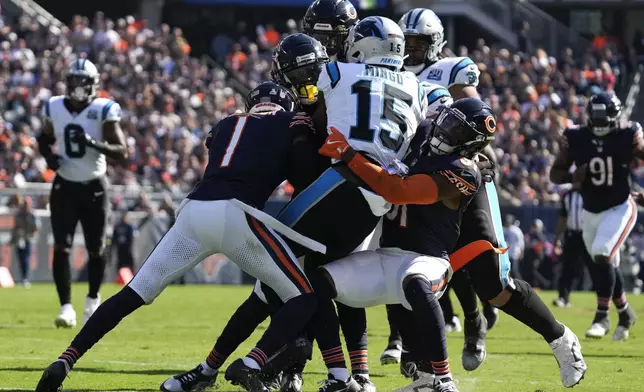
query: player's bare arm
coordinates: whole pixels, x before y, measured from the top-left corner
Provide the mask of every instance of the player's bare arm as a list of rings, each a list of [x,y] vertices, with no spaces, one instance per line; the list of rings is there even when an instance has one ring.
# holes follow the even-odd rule
[[[573,182],[573,177],[569,170],[573,163],[573,160],[569,152],[568,139],[564,134],[560,141],[560,151],[554,162],[550,172],[550,180],[556,184],[564,184]]]
[[[462,98],[481,98],[475,86],[462,84],[464,85],[454,85],[449,88],[449,91],[455,101]]]
[[[126,144],[125,137],[118,121],[106,121],[103,125],[102,132],[104,141],[100,141],[90,138],[86,138],[87,145],[97,150],[108,157],[120,161],[124,161],[128,159],[128,154]]]
[[[633,150],[632,152],[633,156],[639,159],[644,159],[644,134],[641,125],[635,121],[632,126],[636,128],[633,137]]]
[[[40,153],[46,160],[48,167],[52,170],[56,171],[60,166],[60,161],[61,157],[58,155],[53,153],[52,146],[56,141],[53,125],[47,118],[43,119],[43,124],[44,124],[42,133],[37,137],[38,144],[38,148]]]
[[[42,156],[46,157],[52,154],[52,150],[51,146],[56,143],[56,139],[54,133],[54,129],[52,124],[49,120],[45,119],[43,121],[44,124],[42,132],[37,138],[39,151]]]

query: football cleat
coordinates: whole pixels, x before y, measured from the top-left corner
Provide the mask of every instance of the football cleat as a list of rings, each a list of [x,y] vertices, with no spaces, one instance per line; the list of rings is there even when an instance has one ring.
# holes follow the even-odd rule
[[[587,369],[587,366],[583,358],[581,351],[581,345],[577,337],[569,328],[564,326],[565,330],[563,335],[549,344],[558,363],[560,368],[560,374],[563,385],[567,388],[575,386],[583,379]]]
[[[62,360],[57,360],[46,368],[43,373],[35,390],[35,392],[56,392],[62,389],[62,384],[66,377],[69,371],[67,363]]]
[[[100,295],[98,295],[95,299],[88,297],[86,297],[84,310],[83,315],[82,325],[84,326],[87,321],[92,315],[100,305],[101,301],[100,300]]]
[[[464,323],[465,327],[464,334],[465,341],[462,353],[462,364],[465,370],[472,371],[478,368],[486,358],[486,344],[485,340],[487,331],[487,323],[485,318],[480,315],[476,320],[465,320]]]
[[[459,392],[456,386],[456,384],[451,375],[452,374],[448,374],[439,377],[435,377],[433,387],[433,392]]]
[[[232,383],[234,385],[238,385],[242,387],[247,391],[252,392],[270,392],[270,390],[265,386],[261,380],[261,372],[257,369],[253,369],[245,365],[241,358],[234,361],[227,369],[225,373],[225,379]]]
[[[637,318],[635,312],[629,307],[619,313],[619,322],[617,327],[612,337],[616,341],[627,340],[630,335],[630,327],[635,324]]]
[[[360,374],[356,374],[352,376],[353,378],[360,387],[360,392],[376,392],[376,388],[372,381],[368,378],[367,378]]]
[[[71,304],[66,304],[62,306],[59,314],[55,320],[54,323],[57,328],[72,328],[76,327],[77,323],[76,318],[76,312]]]
[[[387,347],[383,352],[380,358],[381,365],[397,364],[400,363],[402,354],[402,347],[399,342],[390,342]]]
[[[571,307],[571,304],[563,298],[560,297],[554,300],[553,299],[553,304],[555,307],[562,308],[566,308]]]
[[[303,388],[303,379],[301,373],[284,373],[281,380],[279,391],[282,392],[302,392]]]
[[[160,391],[175,392],[202,391],[214,385],[218,375],[218,370],[215,370],[214,374],[210,375],[204,374],[204,368],[200,363],[198,366],[191,370],[172,377],[163,382],[160,387]]]
[[[393,392],[433,392],[433,389],[435,378],[434,374],[419,371],[414,373],[414,381],[409,385],[395,391]]]
[[[445,329],[446,333],[452,332],[456,332],[457,333],[462,331],[462,326],[458,317],[454,316],[451,321],[445,323]]]
[[[599,317],[597,315],[591,325],[586,332],[585,335],[588,338],[601,338],[609,333],[610,327],[610,322],[607,316],[608,315],[604,315]]]
[[[327,379],[320,382],[320,387],[317,392],[360,392],[360,387],[356,381],[353,378],[349,377],[349,379],[345,381],[338,380],[334,378],[330,373]]]

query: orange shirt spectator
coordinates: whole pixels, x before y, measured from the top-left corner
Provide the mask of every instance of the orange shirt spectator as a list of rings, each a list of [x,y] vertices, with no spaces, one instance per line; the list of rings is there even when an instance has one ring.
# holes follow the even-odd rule
[[[275,29],[272,25],[267,25],[264,35],[265,40],[270,46],[275,47],[279,43],[281,36]]]

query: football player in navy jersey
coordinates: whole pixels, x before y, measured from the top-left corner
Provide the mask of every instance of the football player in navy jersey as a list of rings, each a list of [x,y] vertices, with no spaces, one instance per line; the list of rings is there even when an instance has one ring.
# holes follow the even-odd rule
[[[421,377],[407,388],[431,388],[439,392],[453,392],[457,390],[449,368],[443,317],[438,301],[452,273],[449,260],[459,236],[461,217],[481,184],[481,174],[472,158],[494,138],[494,116],[489,107],[478,99],[467,98],[455,102],[441,111],[435,122],[425,120],[418,129],[413,145],[418,146],[422,140],[424,146],[411,149],[421,152],[408,157],[409,173],[404,177],[393,175],[373,164],[351,148],[340,133],[333,133],[320,151],[331,158],[341,160],[372,189],[394,205],[384,222],[380,250],[355,253],[347,257],[321,267],[311,279],[316,280],[321,295],[325,292],[339,302],[355,307],[359,307],[398,303],[412,310],[417,331],[421,331],[421,351],[427,355],[435,376]]]
[[[612,300],[618,310],[619,322],[613,336],[613,340],[626,340],[629,336],[629,330],[636,317],[626,298],[623,286],[623,278],[619,268],[620,248],[637,222],[637,206],[631,195],[630,182],[630,165],[634,157],[644,159],[644,138],[641,125],[636,122],[620,122],[621,102],[613,93],[602,93],[591,97],[587,106],[588,124],[583,126],[565,129],[560,146],[560,152],[551,170],[550,177],[553,183],[576,183],[580,186],[584,207],[582,219],[582,234],[585,245],[595,262],[591,268],[598,299],[596,314],[585,336],[592,338],[600,338],[607,334],[610,328],[608,312]],[[569,172],[573,162],[577,167],[574,173]]]
[[[354,6],[347,0],[315,0],[306,11],[303,22],[304,32],[308,35],[320,41],[333,61],[345,61],[344,45],[350,30],[358,21],[358,15]]]
[[[326,250],[323,245],[299,234],[260,211],[277,186],[286,179],[297,185],[310,173],[315,171],[316,149],[309,139],[314,129],[310,117],[294,111],[300,107],[291,90],[268,81],[251,91],[247,99],[247,113],[232,115],[220,121],[208,135],[209,162],[202,180],[178,208],[176,222],[161,240],[129,284],[99,307],[63,354],[45,370],[35,391],[40,392],[57,391],[76,361],[124,318],[145,304],[150,304],[164,289],[168,283],[181,276],[211,254],[222,253],[247,272],[269,285],[284,305],[273,316],[269,327],[260,340],[247,356],[232,363],[226,371],[226,379],[251,391],[267,391],[260,379],[260,371],[267,359],[300,334],[315,311],[317,301],[310,284],[282,236],[289,238],[294,242],[322,253]],[[201,370],[208,375],[217,374],[217,369],[208,368],[207,363]],[[179,387],[185,380],[175,380]]]
[[[200,385],[215,381],[216,374],[204,374],[203,368],[218,369],[226,360],[252,333],[269,315],[279,308],[279,297],[266,285],[257,281],[250,296],[240,305],[227,324],[204,362],[195,368],[167,379],[162,385],[163,390],[175,392],[196,390]],[[320,67],[324,66],[329,60],[323,46],[316,40],[304,34],[296,33],[284,38],[274,50],[271,76],[273,81],[294,90],[297,94],[302,110],[312,115],[317,110],[317,91],[315,84]],[[270,369],[264,369],[263,378],[268,386],[278,384],[281,392],[298,392],[302,390],[302,373],[306,360],[310,356],[311,344],[304,339],[299,339],[289,345],[288,349],[270,361],[269,365]],[[316,153],[311,157],[305,159],[316,159],[315,169],[307,180],[294,183],[294,197],[304,190],[330,166],[330,159]],[[319,147],[325,141],[326,132],[311,135],[314,144]],[[316,125],[315,129],[324,129],[326,125]],[[281,370],[285,370],[281,377],[275,377]],[[296,364],[285,369],[285,365]]]

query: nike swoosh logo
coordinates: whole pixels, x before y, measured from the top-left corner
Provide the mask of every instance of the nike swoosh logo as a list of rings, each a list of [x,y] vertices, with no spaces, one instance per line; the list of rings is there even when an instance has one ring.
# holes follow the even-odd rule
[[[326,144],[330,145],[334,144],[341,143],[341,141],[327,141]]]
[[[94,195],[96,197],[98,197],[104,194],[104,192],[95,192]]]

